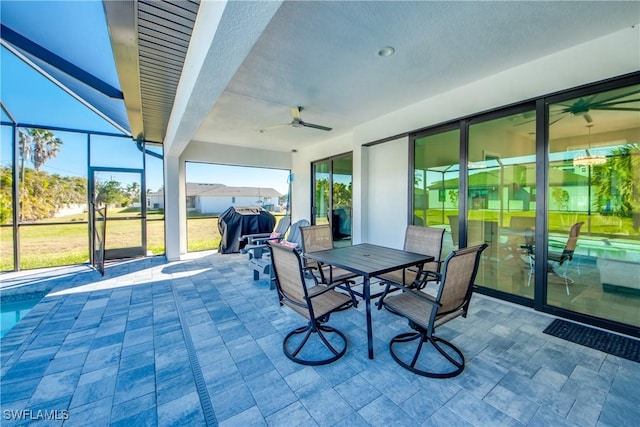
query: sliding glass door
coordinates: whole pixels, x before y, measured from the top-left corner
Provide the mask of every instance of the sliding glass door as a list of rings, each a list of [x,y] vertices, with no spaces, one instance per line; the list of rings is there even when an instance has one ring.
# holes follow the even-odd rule
[[[483,243],[488,245],[483,254],[478,275],[478,283],[488,288],[531,299],[534,295],[534,272],[527,248],[528,237],[534,233],[536,198],[536,167],[535,110],[528,109],[521,112],[470,124],[468,132],[468,151],[466,233],[468,246]]]
[[[480,292],[532,306],[540,310],[616,330],[636,333],[640,324],[640,85],[631,77],[547,97],[515,107],[488,113],[422,132],[413,137],[413,196],[411,202],[414,224],[445,228],[451,234],[444,241],[444,256],[452,249],[483,243],[489,245],[482,257],[476,281]]]
[[[352,215],[352,203],[353,161],[352,154],[351,153],[312,163],[313,177],[313,199],[311,216],[313,224],[330,224],[335,244],[340,245],[351,244],[352,225],[351,221]]]
[[[443,243],[443,256],[459,245],[459,226],[458,222],[459,210],[459,173],[460,169],[459,158],[459,150],[460,133],[458,129],[432,134],[417,136],[414,141],[414,185],[413,208],[413,224],[444,228],[445,232]]]
[[[546,236],[548,241],[546,305],[640,327],[640,95],[640,85],[586,94],[549,104],[549,200]]]

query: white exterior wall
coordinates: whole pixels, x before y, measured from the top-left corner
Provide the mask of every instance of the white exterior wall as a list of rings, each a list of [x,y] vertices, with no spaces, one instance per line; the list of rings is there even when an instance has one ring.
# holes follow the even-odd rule
[[[516,67],[406,107],[359,126],[353,132],[302,150],[293,157],[293,170],[296,174],[292,192],[296,209],[310,211],[311,162],[353,150],[354,161],[353,243],[374,242],[397,247],[407,221],[409,169],[408,154],[408,142],[393,141],[363,149],[363,144],[434,125],[533,98],[637,71],[640,69],[640,28],[635,26]],[[394,223],[404,220],[404,225],[390,224],[389,217],[379,211],[378,204],[393,206]]]
[[[369,197],[364,210],[367,213],[363,240],[370,243],[402,249],[404,241],[404,235],[409,216],[408,211],[408,200],[409,196],[408,177],[409,171],[408,167],[409,141],[407,137],[400,139],[366,148],[368,160],[367,168],[369,179],[366,188],[367,194],[376,196]]]
[[[637,71],[640,69],[640,28],[636,26],[612,34],[518,66],[408,106],[359,126],[351,132],[300,150],[295,154],[195,142],[190,142],[180,156],[180,165],[165,166],[168,192],[177,192],[167,199],[167,252],[167,256],[170,260],[180,246],[180,253],[186,253],[186,232],[174,232],[187,225],[184,205],[184,160],[224,164],[291,169],[294,174],[291,199],[293,221],[304,218],[309,220],[311,203],[311,162],[347,152],[353,152],[353,243],[376,241],[396,247],[407,220],[409,166],[408,161],[408,140],[395,141],[364,149],[363,144],[529,99]],[[378,203],[393,205],[395,225],[389,226],[388,215],[381,214],[377,207]],[[398,209],[404,210],[404,225],[399,220]],[[183,183],[176,188],[168,183],[173,181]],[[179,216],[177,211],[180,202],[184,206]],[[175,174],[178,169],[181,174],[180,178]],[[371,196],[375,187],[375,199]]]
[[[231,206],[236,207],[260,206],[264,205],[257,202],[257,197],[235,197],[235,202],[231,196],[224,197],[199,197],[199,202],[198,204],[199,212],[203,214],[216,214],[221,213],[226,210]],[[264,204],[269,204],[270,198],[264,198]]]
[[[166,233],[166,255],[169,260],[174,260],[187,253],[186,218],[185,165],[187,161],[240,166],[252,166],[257,167],[290,170],[292,166],[291,153],[252,149],[218,144],[213,144],[191,141],[178,160],[169,156],[165,156],[165,175],[167,183],[167,207],[165,211]],[[257,198],[251,203],[236,204],[236,206],[255,205]],[[176,185],[170,186],[173,193],[169,198],[169,184],[172,180]],[[172,168],[166,167],[168,161]],[[223,210],[231,205],[227,205]]]

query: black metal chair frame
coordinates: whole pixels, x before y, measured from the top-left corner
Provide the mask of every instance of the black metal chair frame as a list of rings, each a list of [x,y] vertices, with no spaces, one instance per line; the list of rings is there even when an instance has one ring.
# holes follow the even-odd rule
[[[269,242],[276,286],[281,305],[287,305],[299,314],[308,319],[307,325],[299,327],[287,334],[283,341],[282,348],[286,357],[297,363],[314,366],[328,364],[337,360],[345,354],[347,346],[347,338],[341,331],[325,324],[329,319],[331,313],[351,307],[355,301],[353,297],[334,291],[338,284],[330,285],[316,285],[308,288],[305,278],[306,269],[297,250],[273,242]],[[324,346],[334,355],[328,358],[310,360],[298,356],[313,334],[317,334]],[[285,257],[295,257],[297,267],[296,271],[297,277],[285,277]],[[299,345],[292,349],[288,345],[291,338],[305,334]],[[340,339],[341,345],[332,345],[324,334],[336,334]],[[293,285],[293,281],[299,282],[301,291],[291,292],[290,286]],[[317,305],[320,311],[316,311],[313,305]],[[291,270],[286,273],[293,273]]]
[[[337,284],[340,289],[345,290],[354,301],[354,307],[357,307],[356,294],[361,298],[364,296],[352,289],[352,285],[356,285],[353,279],[359,276],[341,268],[330,265],[326,265],[304,258],[303,262],[311,278],[318,284],[332,285]],[[334,248],[332,231],[329,224],[323,225],[312,225],[300,227],[302,251],[305,254],[316,251],[332,249]]]
[[[561,252],[557,252],[549,251],[547,255],[547,273],[560,279],[564,282],[567,295],[570,295],[569,285],[575,284],[573,280],[567,276],[568,262],[573,260],[581,227],[585,222],[576,222],[570,229],[568,238],[564,244]],[[525,244],[521,247],[527,251],[529,262],[529,275],[527,285],[528,287],[535,272],[535,245],[533,229],[525,235]],[[554,262],[559,267],[563,266],[563,270],[560,274],[554,266]],[[580,264],[578,259],[577,268],[580,273]],[[555,246],[551,241],[550,245]]]
[[[409,326],[415,331],[400,334],[394,337],[389,344],[390,352],[394,360],[404,368],[419,375],[432,378],[450,378],[458,375],[464,370],[465,360],[463,353],[453,344],[435,335],[435,329],[442,324],[459,316],[466,317],[480,260],[481,253],[489,245],[485,243],[477,246],[452,251],[444,262],[443,273],[437,273],[441,280],[437,295],[434,297],[418,290],[419,289],[400,286],[403,294],[391,297],[385,302],[386,295],[392,286],[388,285],[378,304],[379,308],[383,306],[393,314],[408,318]],[[471,256],[472,253],[475,257],[473,267],[464,297],[456,307],[449,307],[446,312],[441,311],[443,307],[442,298],[447,289],[447,281],[450,265],[455,258],[462,256]],[[425,343],[429,343],[452,365],[452,369],[445,372],[437,372],[416,367]],[[418,300],[426,310],[431,305],[426,326],[422,321],[413,319],[402,311],[400,307],[388,303],[395,298],[401,297],[406,293]],[[396,349],[396,346],[409,343],[418,341],[417,347],[410,360],[405,360]],[[455,358],[447,349],[455,353]]]

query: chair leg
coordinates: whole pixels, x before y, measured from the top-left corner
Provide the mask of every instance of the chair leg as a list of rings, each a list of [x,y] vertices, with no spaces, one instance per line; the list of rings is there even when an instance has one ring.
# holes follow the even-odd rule
[[[393,358],[396,362],[406,369],[419,375],[432,378],[450,378],[459,375],[464,369],[464,365],[465,361],[462,352],[450,342],[434,336],[429,337],[426,332],[410,332],[398,335],[391,340],[390,345],[390,351]],[[453,368],[445,372],[437,372],[429,370],[426,367],[422,369],[417,366],[420,357],[425,343],[430,343],[432,347],[446,359]],[[405,361],[396,351],[394,347],[400,344],[405,344],[418,340],[417,347],[412,357],[410,362]],[[456,357],[452,356],[451,351]],[[448,353],[447,349],[451,350]]]
[[[574,281],[567,276],[567,267],[566,263],[563,267],[563,271],[560,275],[549,263],[548,268],[548,273],[553,275],[563,280],[565,284],[566,294],[570,296],[569,285],[570,285],[574,283]]]
[[[313,366],[328,364],[337,360],[345,354],[347,346],[347,340],[345,335],[340,331],[329,326],[317,323],[312,320],[308,325],[298,328],[288,334],[283,341],[283,351],[287,358],[297,363]],[[334,355],[324,359],[308,359],[298,356],[313,334],[317,334],[319,341]],[[288,345],[289,341],[292,337],[303,334],[305,334],[301,341],[294,350],[289,350]],[[341,344],[338,349],[328,340],[325,334],[335,334],[340,338]]]

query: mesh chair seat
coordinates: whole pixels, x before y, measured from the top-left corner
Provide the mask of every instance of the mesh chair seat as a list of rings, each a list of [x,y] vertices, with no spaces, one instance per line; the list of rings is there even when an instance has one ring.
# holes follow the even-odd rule
[[[311,299],[311,303],[314,315],[316,319],[320,319],[327,315],[344,307],[349,305],[352,301],[348,295],[331,290],[327,291],[327,286],[319,285],[317,286],[309,287],[308,292]],[[289,306],[300,315],[310,320],[310,312],[308,307],[303,307],[296,305]],[[324,291],[326,291],[325,293],[319,294]],[[313,296],[317,294],[317,298]]]
[[[313,277],[316,283],[322,283],[330,285],[340,284],[340,288],[344,289],[354,301],[354,305],[358,305],[353,296],[353,292],[350,285],[355,283],[351,280],[359,276],[349,271],[338,267],[327,265],[320,265],[315,260],[305,259],[305,265],[309,268],[312,273],[316,273]],[[329,224],[300,227],[303,253],[310,253],[325,250],[333,249],[333,235]]]
[[[409,225],[406,229],[403,249],[407,251],[434,256],[434,261],[424,264],[420,270],[417,270],[413,267],[397,270],[384,274],[379,277],[383,283],[394,285],[411,286],[423,287],[427,280],[431,280],[437,274],[420,276],[421,282],[417,282],[419,271],[439,273],[442,247],[444,233],[445,229],[439,228]]]
[[[405,286],[411,286],[415,282],[418,277],[418,271],[414,269],[408,269],[396,270],[379,276],[382,282],[391,282],[404,285]]]
[[[435,335],[436,327],[460,316],[466,316],[472,293],[472,288],[478,268],[481,253],[487,247],[487,243],[454,251],[445,260],[443,272],[435,297],[415,288],[398,285],[403,293],[391,295],[388,285],[379,302],[379,308],[384,307],[392,313],[406,318],[414,332],[403,333],[396,336],[390,341],[390,351],[394,360],[403,367],[419,375],[435,378],[448,378],[460,374],[464,368],[464,355],[455,345]],[[417,345],[414,351],[412,345]]]
[[[343,282],[353,278],[357,277],[357,275],[347,270],[338,267],[327,265],[322,265],[322,275],[328,283],[332,283]]]
[[[342,332],[325,324],[328,320],[331,313],[348,308],[354,305],[355,299],[351,296],[335,291],[336,285],[316,285],[308,286],[301,257],[297,250],[274,242],[269,242],[276,284],[281,304],[289,307],[307,320],[307,324],[289,332],[283,341],[283,353],[292,361],[306,365],[321,365],[333,362],[345,354],[347,346],[347,339]]]

